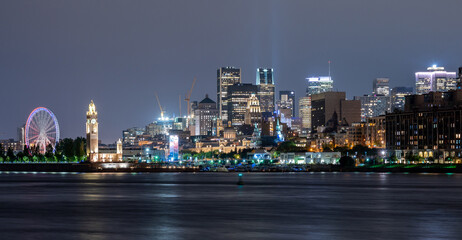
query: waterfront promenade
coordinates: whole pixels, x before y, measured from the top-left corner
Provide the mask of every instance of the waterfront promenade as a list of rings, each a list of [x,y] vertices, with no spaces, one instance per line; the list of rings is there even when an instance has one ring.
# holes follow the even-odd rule
[[[462,173],[462,165],[432,164],[402,164],[376,165],[352,167],[343,167],[339,165],[305,164],[238,164],[234,165],[210,164],[196,164],[186,163],[182,164],[174,163],[164,163],[160,164],[144,163],[0,163],[0,171],[44,172],[380,172],[403,173]]]

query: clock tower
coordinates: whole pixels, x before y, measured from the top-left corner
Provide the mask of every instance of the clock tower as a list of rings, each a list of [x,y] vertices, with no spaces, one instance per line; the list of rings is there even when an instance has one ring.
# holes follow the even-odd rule
[[[98,130],[97,113],[93,101],[93,99],[89,105],[89,108],[86,115],[87,120],[86,121],[86,147],[87,159],[92,162],[94,162],[98,161]]]

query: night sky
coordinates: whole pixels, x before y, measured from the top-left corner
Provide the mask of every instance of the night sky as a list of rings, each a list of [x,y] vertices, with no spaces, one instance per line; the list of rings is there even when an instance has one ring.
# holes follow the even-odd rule
[[[58,118],[62,137],[85,136],[85,115],[90,99],[94,100],[99,115],[100,137],[106,144],[120,139],[123,129],[136,126],[143,127],[161,114],[154,96],[156,91],[169,116],[179,114],[178,97],[182,96],[182,113],[186,112],[184,96],[196,76],[197,84],[192,95],[192,100],[201,100],[207,92],[216,101],[216,69],[222,66],[242,67],[244,83],[255,83],[256,67],[273,67],[277,90],[295,90],[297,99],[305,94],[305,77],[328,74],[328,60],[332,61],[332,76],[336,90],[347,92],[348,97],[370,93],[373,79],[377,77],[389,77],[391,86],[414,86],[414,73],[434,64],[444,66],[447,70],[456,71],[462,64],[462,0],[381,0],[257,1],[241,0],[217,1],[168,0],[162,1],[73,1],[46,1],[1,0],[0,5],[0,101],[2,105],[0,139],[16,138],[16,128],[25,123],[30,111],[39,106],[50,108]]]

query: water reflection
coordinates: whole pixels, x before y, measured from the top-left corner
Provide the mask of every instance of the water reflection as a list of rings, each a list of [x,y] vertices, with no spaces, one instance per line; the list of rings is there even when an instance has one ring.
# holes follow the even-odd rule
[[[101,173],[68,174],[18,173],[14,174],[2,172],[0,176],[0,230],[4,239],[183,239],[206,239],[210,238],[227,239],[245,238],[254,239],[324,239],[328,238],[357,239],[436,238],[458,239],[462,232],[458,224],[462,221],[462,188],[461,175],[431,174],[337,173],[244,173],[244,185],[237,186],[237,174],[193,173],[163,173],[159,174]]]

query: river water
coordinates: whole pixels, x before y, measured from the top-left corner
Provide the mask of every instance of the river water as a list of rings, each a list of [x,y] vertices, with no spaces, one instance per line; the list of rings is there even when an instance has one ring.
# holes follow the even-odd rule
[[[462,239],[462,175],[454,174],[323,173],[243,173],[244,186],[236,185],[238,178],[237,173],[145,173],[141,174],[119,173],[25,173],[1,172],[0,177],[0,239],[410,239]]]

